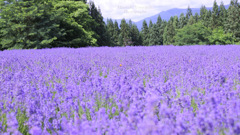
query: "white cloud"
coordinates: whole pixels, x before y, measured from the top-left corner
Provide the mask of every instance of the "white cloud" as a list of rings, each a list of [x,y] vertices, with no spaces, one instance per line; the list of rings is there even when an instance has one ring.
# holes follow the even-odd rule
[[[99,6],[101,10],[104,17],[104,18],[121,19],[123,18],[127,19],[131,19],[134,21],[138,21],[145,18],[159,13],[159,12],[167,10],[173,8],[187,8],[189,4],[190,8],[200,8],[202,4],[210,8],[213,4],[214,0],[93,0],[97,7],[98,6]],[[230,3],[230,0],[217,0],[218,5],[220,5],[221,1],[223,1],[225,5]]]

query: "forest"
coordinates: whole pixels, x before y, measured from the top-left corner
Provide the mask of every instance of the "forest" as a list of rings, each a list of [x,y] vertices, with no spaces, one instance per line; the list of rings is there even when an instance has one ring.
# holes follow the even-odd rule
[[[5,0],[1,0],[0,19],[0,50],[23,49],[39,49],[44,48],[67,47],[73,48],[86,47],[108,46],[112,47],[117,46],[141,46],[164,45],[175,45],[179,46],[186,45],[217,45],[240,44],[240,5],[238,0],[231,0],[230,5],[228,9],[225,8],[224,3],[220,3],[220,5],[215,1],[214,1],[212,10],[208,10],[204,5],[201,8],[200,14],[192,14],[192,10],[189,6],[186,14],[181,13],[180,17],[176,16],[172,16],[169,21],[163,20],[160,15],[156,24],[144,21],[140,31],[137,27],[131,20],[127,22],[124,18],[120,24],[108,18],[107,23],[104,22],[100,7],[96,7],[93,1],[88,2],[85,0]]]

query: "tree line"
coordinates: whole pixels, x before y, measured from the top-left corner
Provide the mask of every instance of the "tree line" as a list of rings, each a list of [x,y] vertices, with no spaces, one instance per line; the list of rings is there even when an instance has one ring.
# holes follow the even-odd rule
[[[95,7],[95,3],[91,1],[87,3],[86,0],[5,0],[1,0],[0,3],[0,50],[11,49],[20,49],[66,47],[75,47],[73,48],[91,46],[124,46],[133,45],[138,46],[142,45],[146,46],[155,45],[193,45],[197,44],[202,45],[214,45],[219,44],[223,45],[228,44],[240,44],[240,5],[237,0],[232,0],[228,9],[225,9],[223,2],[219,5],[214,0],[213,9],[209,10],[204,6],[201,7],[200,14],[197,13],[193,15],[190,7],[188,7],[186,14],[181,13],[180,17],[176,16],[171,17],[168,21],[164,20],[159,16],[156,23],[149,22],[149,24],[144,20],[142,25],[142,29],[139,31],[137,27],[131,20],[127,22],[122,18],[120,26],[116,21],[114,22],[109,18],[105,24],[100,8]]]
[[[209,10],[203,5],[200,10],[200,14],[196,13],[193,15],[192,11],[189,6],[186,14],[182,13],[180,17],[176,16],[172,16],[168,21],[163,20],[159,15],[157,21],[154,25],[150,19],[149,25],[144,19],[141,31],[138,31],[135,25],[132,24],[131,19],[127,25],[124,18],[121,22],[120,29],[118,29],[116,20],[113,25],[112,19],[108,20],[107,26],[107,30],[113,35],[110,39],[113,45],[142,45],[146,46],[157,45],[217,45],[236,44],[240,44],[240,5],[237,0],[232,0],[228,9],[226,9],[223,2],[219,5],[217,4],[216,0],[215,0],[213,4],[213,9]]]

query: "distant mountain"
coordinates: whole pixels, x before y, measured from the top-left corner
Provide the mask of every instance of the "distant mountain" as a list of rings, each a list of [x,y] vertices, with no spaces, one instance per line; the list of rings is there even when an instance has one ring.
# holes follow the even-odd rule
[[[182,13],[186,14],[187,10],[188,9],[183,9],[175,8],[165,11],[163,11],[155,15],[144,19],[137,22],[132,22],[137,25],[138,29],[141,30],[143,21],[146,20],[148,24],[150,21],[151,19],[153,23],[156,23],[157,21],[158,16],[160,15],[162,19],[168,21],[171,17],[172,16],[177,16],[179,17],[181,13]],[[192,10],[193,15],[195,15],[195,13],[201,14],[200,13],[200,8],[191,8]],[[120,26],[121,20],[121,19],[117,19],[116,21],[117,21]],[[212,7],[207,7],[207,10],[212,10]],[[225,8],[228,9],[229,5],[225,5]],[[108,19],[104,19],[105,22],[107,22],[106,20]],[[115,21],[114,19],[113,21]],[[127,21],[128,23],[128,20]]]

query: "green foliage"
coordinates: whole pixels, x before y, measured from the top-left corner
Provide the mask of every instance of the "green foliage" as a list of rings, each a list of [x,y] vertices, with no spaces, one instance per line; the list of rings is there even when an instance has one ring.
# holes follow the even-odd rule
[[[221,27],[214,29],[212,33],[213,34],[209,36],[209,38],[210,44],[219,45],[233,44],[235,40],[233,36],[233,34],[229,33],[224,33],[224,29]]]
[[[192,10],[189,5],[188,7],[186,15],[186,21],[187,19],[187,23],[192,15]]]
[[[179,28],[183,28],[187,23],[186,16],[185,18],[184,13],[181,13],[179,21]]]
[[[96,7],[93,1],[90,1],[89,4],[89,9],[90,15],[94,20],[94,21],[91,26],[90,26],[95,33],[93,36],[96,40],[97,38],[97,45],[102,46],[104,46],[108,44],[109,43],[108,41],[107,28],[104,21],[103,20],[103,16],[102,16],[100,8],[96,8]],[[83,17],[82,19],[84,19]]]
[[[97,41],[94,31],[92,31],[91,25],[94,24],[94,20],[92,18],[89,14],[88,10],[88,6],[82,2],[78,1],[60,1],[56,3],[55,2],[54,9],[56,10],[56,14],[59,14],[60,18],[60,23],[59,27],[64,30],[64,35],[60,38],[57,40],[57,44],[53,47],[63,47],[61,46],[70,47],[82,47],[90,45],[95,46]]]
[[[225,25],[227,18],[227,10],[226,10],[223,2],[222,1],[220,5],[219,9],[220,7],[219,12],[219,26],[225,27],[223,26]]]
[[[216,0],[214,1],[213,10],[211,16],[210,22],[211,24],[210,25],[211,29],[214,29],[218,27],[220,22],[219,21],[219,10]]]
[[[153,26],[153,24],[151,20],[150,19],[149,26],[149,32]]]
[[[196,23],[194,17],[192,16],[190,16],[190,18],[188,22],[188,25],[194,25],[192,24]]]
[[[174,36],[175,41],[174,45],[191,45],[204,44],[208,44],[208,36],[211,34],[209,29],[204,26],[201,22],[191,25],[188,25],[181,29],[177,30],[177,33],[175,37]]]
[[[231,2],[229,8],[227,12],[227,18],[225,28],[226,32],[233,33],[234,37],[235,37],[237,42],[239,42],[240,40],[240,22],[239,24],[240,20],[240,3],[239,5],[238,0],[231,0]]]
[[[130,34],[132,41],[132,45],[141,45],[142,43],[140,33],[136,25],[134,24],[133,24],[130,30]]]
[[[120,31],[117,21],[115,21],[114,24],[114,33],[113,36],[114,42],[118,47],[120,45],[119,40],[119,35]]]
[[[146,21],[144,19],[142,29],[143,45],[149,45],[149,29]]]
[[[149,41],[149,45],[159,45],[160,43],[158,38],[159,34],[159,32],[158,28],[156,24],[154,24],[152,28],[150,30],[149,37],[150,35]]]
[[[163,45],[163,36],[165,25],[165,21],[162,20],[160,15],[159,17],[158,15],[157,23],[152,25],[152,26],[149,32],[149,45]],[[178,26],[178,18],[175,18],[175,25]]]
[[[163,39],[164,44],[167,45],[174,44],[175,40],[174,42],[174,37],[176,33],[176,26],[174,24],[174,19],[175,18],[171,17],[167,24],[167,25],[164,30]]]
[[[211,11],[210,10],[208,11],[205,6],[202,6],[200,10],[200,19],[205,27],[209,27],[211,23],[210,20],[211,22]]]
[[[108,19],[107,22],[107,31],[109,43],[110,46],[112,46],[116,45],[114,38],[114,36],[113,36],[115,31],[114,30],[114,24],[112,20],[113,19]]]
[[[26,121],[27,122],[29,118],[27,116],[25,111],[21,112],[21,109],[18,109],[17,116],[17,120],[19,125],[18,129],[22,134],[26,135],[30,134],[28,133],[29,129],[30,128],[26,125]]]
[[[159,15],[156,24],[149,22],[149,26],[144,19],[141,32],[131,20],[127,23],[125,19],[121,20],[120,28],[116,20],[114,23],[111,19],[107,20],[107,24],[104,23],[100,8],[96,7],[93,1],[79,0],[5,0],[0,0],[0,5],[1,9],[0,16],[0,50],[24,49],[62,47],[75,47],[98,46],[116,46],[139,45],[168,45],[172,44],[177,45],[204,44],[235,44],[240,43],[240,5],[237,0],[231,0],[229,9],[226,9],[222,1],[219,7],[215,0],[213,4],[213,10],[207,10],[205,6],[202,6],[200,10],[200,15],[196,14],[192,15],[192,9],[188,7],[186,14],[181,14],[179,18],[177,16],[171,17],[169,21],[163,21]]]
[[[191,101],[191,106],[193,109],[193,113],[194,111],[195,115],[198,108],[197,104],[196,103],[194,98],[192,98]]]
[[[195,13],[194,18],[193,16],[195,23],[199,22],[200,18],[198,13]]]
[[[27,1],[14,1],[10,4],[2,6],[2,11],[0,14],[1,18],[0,25],[1,26],[0,33],[1,40],[0,41],[2,49],[14,49],[43,48],[60,47],[64,46],[69,47],[77,47],[91,45],[96,45],[97,40],[93,38],[94,32],[90,26],[94,21],[89,14],[88,10],[88,6],[84,3],[80,1],[38,1],[31,0]]]
[[[158,35],[156,39],[155,38],[155,43],[158,45],[163,45],[163,36],[165,25],[166,24],[165,21],[164,22],[159,14],[157,21],[156,26],[158,30]]]
[[[124,46],[131,45],[132,44],[132,40],[130,36],[130,28],[128,24],[127,24],[125,19],[122,19],[120,27],[121,27],[120,31],[120,35],[121,35],[119,40],[121,41],[119,42],[123,44],[119,44]]]
[[[1,44],[3,49],[12,48],[22,48],[24,49],[29,48],[33,48],[37,46],[38,48],[49,47],[50,44],[59,37],[61,36],[61,29],[58,28],[57,21],[57,16],[51,16],[52,8],[51,10],[52,4],[51,2],[47,3],[43,2],[34,3],[33,1],[15,1],[11,4],[8,4],[2,7],[2,12],[0,13],[1,19],[0,23],[1,29]]]
[[[119,46],[120,43],[119,42],[120,38],[119,40],[119,34],[120,32],[117,21],[116,21],[113,23],[112,19],[108,19],[107,22],[106,31],[107,29],[106,33],[108,37],[107,39],[108,41],[108,45],[111,46]]]

